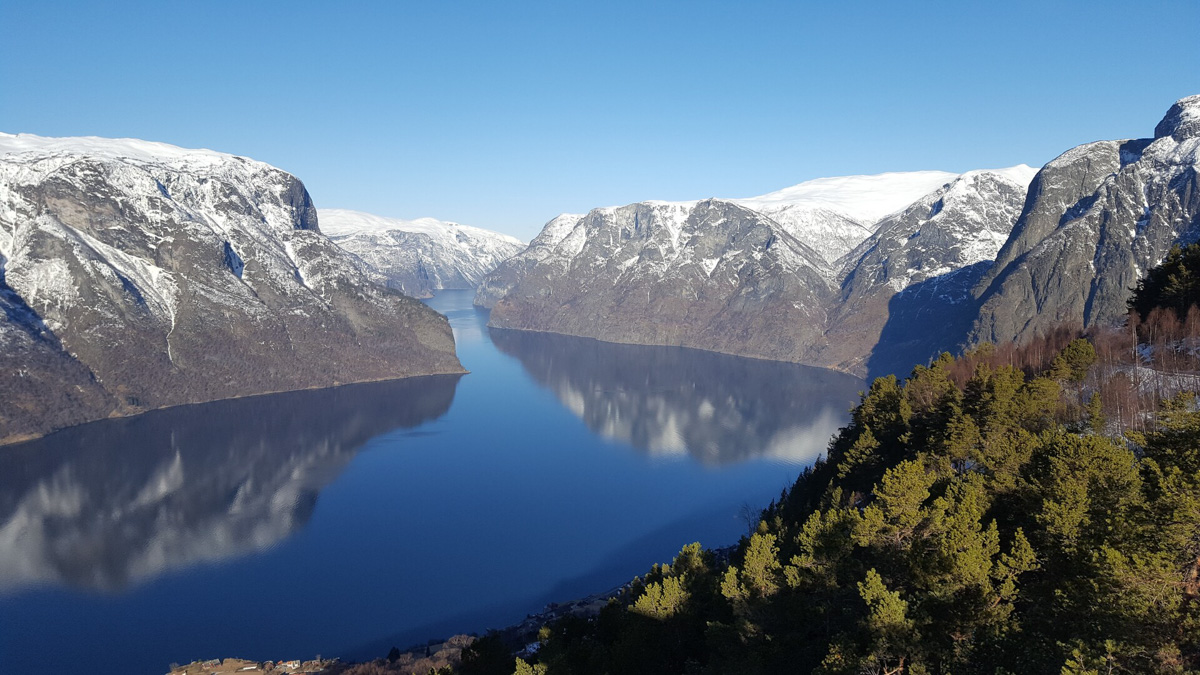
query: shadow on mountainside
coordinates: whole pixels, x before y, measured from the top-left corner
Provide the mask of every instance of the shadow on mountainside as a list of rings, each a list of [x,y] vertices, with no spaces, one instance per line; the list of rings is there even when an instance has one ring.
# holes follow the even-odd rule
[[[928,363],[943,351],[956,352],[965,340],[972,326],[978,310],[978,304],[970,291],[986,272],[992,263],[983,261],[940,276],[933,277],[909,286],[891,298],[888,305],[888,318],[878,342],[867,361],[868,380],[892,374],[905,378],[916,365]]]
[[[6,283],[2,266],[4,258],[0,255],[0,390],[3,394],[4,405],[0,407],[0,443],[12,441],[107,415],[116,405],[116,401],[96,380],[92,372],[69,353],[44,321],[42,316]]]

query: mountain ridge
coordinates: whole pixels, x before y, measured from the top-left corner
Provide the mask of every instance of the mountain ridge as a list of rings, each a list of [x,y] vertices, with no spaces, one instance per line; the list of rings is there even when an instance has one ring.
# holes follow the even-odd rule
[[[582,219],[556,217],[525,251],[500,266],[481,283],[476,304],[493,308],[492,326],[550,331],[620,342],[688,346],[840,369],[859,375],[900,372],[941,352],[981,342],[1023,341],[1065,322],[1090,326],[1121,321],[1129,288],[1173,246],[1200,239],[1200,95],[1178,100],[1156,126],[1154,138],[1095,142],[1073,147],[1037,170],[1025,165],[957,174],[926,172],[818,179],[759,197],[722,202],[750,209],[773,234],[786,234],[818,258],[786,269],[822,277],[798,293],[793,304],[806,306],[804,324],[786,319],[757,322],[789,334],[790,346],[763,350],[764,339],[749,335],[747,327],[692,322],[685,337],[619,327],[688,314],[689,293],[695,299],[699,286],[689,286],[682,263],[668,291],[682,307],[637,308],[616,301],[585,303],[589,314],[609,317],[608,327],[584,326],[570,303],[552,300],[574,284],[608,289],[623,278],[585,275],[570,263],[595,235],[613,240],[614,233],[580,227],[588,218],[620,208],[692,209],[703,202],[649,202],[594,210]],[[912,196],[900,190],[865,191],[859,212],[827,210],[838,202],[853,202],[855,185],[885,179],[910,187],[952,178],[885,214],[899,200]],[[754,293],[735,292],[720,300],[765,312],[788,304],[787,292],[776,292],[770,303],[745,304]],[[778,270],[756,270],[758,288],[770,287]],[[630,270],[642,263],[640,257],[624,259]],[[644,283],[639,292],[652,296],[655,287]],[[672,259],[693,262],[685,253],[675,252]],[[688,241],[702,247],[704,236]],[[864,213],[879,219],[861,222]]]
[[[1080,323],[1088,327],[1121,320],[1130,290],[1147,270],[1161,261],[1173,245],[1191,243],[1200,238],[1200,121],[1200,95],[1178,100],[1155,128],[1155,138],[1095,142],[1075,147],[1046,164],[1031,188],[1030,201],[992,268],[973,291],[982,309],[966,341],[972,342],[1027,338],[1060,322]]]
[[[545,330],[621,342],[691,346],[717,351],[733,351],[740,344],[718,331],[704,331],[705,326],[718,325],[741,337],[741,354],[765,358],[799,358],[809,339],[797,340],[788,325],[813,326],[824,323],[822,304],[833,290],[832,269],[822,256],[765,216],[730,202],[712,199],[691,203],[654,202],[596,209],[576,222],[556,218],[525,252],[505,262],[482,284],[477,298],[504,292],[492,309],[491,324],[502,328]]]
[[[524,249],[526,244],[515,237],[484,229],[431,218],[404,220],[344,209],[321,209],[323,227],[332,241],[361,260],[365,269],[391,287],[413,297],[430,297],[435,290],[476,288],[485,275],[502,262]]]
[[[0,439],[10,442],[87,420],[209,400],[414,375],[461,372],[448,322],[428,307],[371,281],[350,257],[320,233],[316,209],[303,183],[290,174],[260,162],[216,152],[127,139],[58,139],[4,134],[0,136],[0,326],[0,385],[6,404],[0,414]]]
[[[583,216],[563,215],[551,220],[525,251],[504,262],[480,284],[475,304],[493,308],[492,323],[495,327],[556,332],[611,341],[689,346],[759,358],[771,358],[863,373],[873,345],[866,345],[858,333],[879,335],[887,318],[887,298],[907,288],[909,278],[920,280],[976,264],[983,257],[994,255],[1024,202],[1024,192],[1036,170],[1020,165],[998,170],[980,170],[963,173],[919,172],[817,179],[758,198],[678,202],[646,201],[621,207],[600,207]],[[937,239],[940,258],[933,267],[910,269],[904,282],[891,278],[891,292],[874,301],[873,314],[856,316],[839,305],[854,294],[845,285],[866,275],[856,267],[865,265],[886,224],[924,204],[909,219],[934,222],[920,243]],[[654,318],[683,316],[690,328],[673,336],[658,332],[623,331],[621,327],[647,321],[638,310],[630,311],[629,287],[638,286],[647,299],[659,292],[655,279],[670,287],[665,294],[695,301],[719,267],[744,270],[755,280],[727,283],[705,302],[718,305],[697,312],[713,318],[750,312],[788,315],[803,307],[802,326],[791,326],[779,316],[728,326],[728,334],[714,336],[712,326],[698,321],[691,310],[654,307]],[[680,228],[701,205],[718,205],[769,232],[753,251],[732,245],[731,233],[717,228]],[[642,233],[640,219],[603,228],[597,222],[639,211],[677,214],[665,220],[663,239],[669,252],[621,251],[620,242],[655,236]],[[934,235],[937,222],[956,210],[944,205],[970,202],[973,215],[959,231]],[[851,202],[855,188],[868,191],[868,203],[850,213],[883,215],[877,221],[857,222],[846,213],[829,210],[839,202]],[[586,299],[587,316],[604,318],[605,327],[574,315],[577,289],[608,295],[607,300]],[[797,254],[783,257],[776,267],[757,269],[768,246],[783,241]],[[962,196],[946,190],[965,185],[960,191],[990,189],[1004,197],[991,214],[984,196]],[[771,274],[800,275],[808,280],[791,285],[792,291],[761,291],[775,281]],[[785,337],[765,338],[750,335],[752,325],[771,326]],[[580,264],[578,257],[603,238],[590,263]],[[787,218],[783,221],[747,205],[773,209]],[[835,343],[825,344],[821,337],[844,333]],[[936,202],[944,214],[928,213]],[[919,226],[904,234],[915,238]],[[932,185],[932,191],[911,196]],[[620,270],[611,269],[618,257]]]

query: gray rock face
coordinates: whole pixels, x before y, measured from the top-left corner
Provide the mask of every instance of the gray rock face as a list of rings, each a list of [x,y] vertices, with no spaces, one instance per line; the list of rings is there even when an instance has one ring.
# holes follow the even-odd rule
[[[508,289],[492,308],[491,326],[555,332],[618,342],[691,347],[779,360],[800,361],[807,359],[825,324],[825,306],[834,289],[832,269],[821,256],[763,215],[727,201],[708,200],[694,203],[647,202],[616,208],[595,209],[576,223],[561,222],[533,242],[529,251],[501,266],[480,292],[481,304],[502,288]]]
[[[64,349],[58,338],[45,325],[40,316],[26,305],[20,296],[0,281],[0,387],[3,406],[0,410],[0,429],[33,430],[76,424],[92,419],[102,411],[114,408],[115,400],[95,379],[89,369],[74,359],[64,358]]]
[[[361,260],[367,271],[383,280],[387,285],[413,297],[430,297],[436,289],[475,289],[485,276],[505,260],[522,251],[526,245],[516,238],[483,229],[427,218],[409,221],[338,209],[321,209],[322,229],[335,243]]]
[[[482,282],[476,303],[495,307],[492,324],[498,326],[589,336],[616,342],[680,345],[836,368],[859,374],[902,373],[939,352],[975,342],[1022,340],[1064,322],[1088,326],[1122,321],[1130,288],[1175,245],[1200,240],[1200,96],[1190,96],[1173,105],[1150,139],[1090,143],[1067,151],[1034,174],[1028,167],[954,175],[931,172],[816,180],[759,198],[679,204],[652,202],[553,220],[527,250],[502,265]],[[897,211],[886,211],[911,189],[948,176],[944,184]],[[728,231],[743,229],[761,249],[732,244]],[[770,238],[792,254],[777,258],[764,254]],[[863,239],[830,265],[830,258],[858,236]],[[722,227],[698,227],[717,211]],[[740,272],[731,277],[727,260]]]
[[[1026,165],[1004,170],[967,172],[903,210],[880,221],[875,232],[842,260],[842,293],[830,310],[831,319],[822,350],[823,363],[852,372],[862,372],[865,362],[869,372],[879,372],[885,351],[897,355],[901,371],[941,350],[954,348],[964,332],[960,329],[947,344],[945,325],[956,321],[969,326],[977,307],[969,291],[1009,236],[1025,202],[1027,189],[1036,171]],[[931,324],[942,327],[931,331]]]
[[[975,308],[969,290],[979,278],[981,262],[991,260],[1008,235],[1022,207],[1033,169],[1024,166],[956,175],[933,172],[821,180],[798,186],[810,192],[817,183],[822,203],[840,203],[853,210],[854,190],[862,190],[865,211],[885,214],[867,227],[807,198],[791,205],[787,190],[780,197],[689,203],[648,202],[619,208],[598,209],[585,216],[563,215],[548,224],[527,250],[504,263],[481,283],[475,303],[493,307],[492,326],[589,336],[612,342],[683,346],[830,367],[862,375],[886,325],[914,321],[925,329],[929,318],[889,311],[893,297],[919,284],[909,297],[924,297],[936,285],[934,297],[960,314]],[[901,196],[933,184],[934,190],[890,216],[886,210]],[[784,224],[746,205],[752,204],[788,221]],[[823,241],[821,252],[804,242],[811,238]],[[835,252],[841,256],[835,266],[827,261]]]
[[[1098,142],[1076,147],[1048,164],[1034,181],[1026,208],[991,272],[973,290],[982,307],[968,341],[1025,339],[1063,322],[1090,326],[1121,321],[1129,291],[1148,268],[1160,262],[1173,244],[1195,242],[1200,236],[1200,187],[1197,180],[1197,163],[1200,158],[1200,95],[1177,101],[1157,128],[1155,139]]]
[[[0,439],[11,440],[88,419],[229,397],[431,373],[461,372],[447,321],[420,303],[370,281],[351,258],[319,232],[316,211],[302,183],[288,173],[244,158],[132,140],[62,139],[0,135],[0,277],[5,314],[0,335],[6,349],[0,355]]]
[[[474,304],[487,308],[491,308],[517,285],[520,281],[540,264],[555,256],[558,244],[569,235],[585,216],[578,214],[561,214],[547,223],[536,238],[532,240],[526,249],[511,257],[486,276],[478,285]],[[552,267],[548,267],[543,271],[549,271]]]
[[[1179,100],[1169,109],[1164,118],[1155,128],[1155,139],[1169,136],[1181,143],[1189,139],[1200,137],[1200,95],[1193,95]]]

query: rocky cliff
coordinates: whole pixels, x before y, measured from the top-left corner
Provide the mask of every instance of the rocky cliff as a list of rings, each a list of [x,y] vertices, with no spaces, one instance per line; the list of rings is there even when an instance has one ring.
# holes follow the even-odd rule
[[[967,172],[875,225],[876,231],[841,260],[841,291],[830,312],[830,323],[825,337],[821,363],[854,372],[903,371],[943,349],[954,349],[973,320],[977,307],[969,292],[1005,242],[1024,206],[1027,190],[1036,170],[1023,165],[1005,170]]]
[[[1090,326],[1121,321],[1129,292],[1146,270],[1161,261],[1173,244],[1195,242],[1200,236],[1200,184],[1197,179],[1197,164],[1200,157],[1200,96],[1192,96],[1176,102],[1155,129],[1155,138],[1091,143],[1071,149],[1046,165],[1032,182],[1028,204],[990,271],[973,290],[982,307],[968,340],[1021,340],[1065,322]]]
[[[473,289],[502,262],[525,249],[525,243],[513,237],[483,229],[427,218],[404,220],[339,209],[320,209],[321,229],[331,240],[363,262],[368,272],[378,275],[387,285],[413,297],[431,297],[433,291],[447,289]]]
[[[1023,340],[1062,323],[1090,326],[1122,321],[1130,288],[1175,245],[1200,240],[1200,187],[1196,167],[1200,149],[1200,95],[1177,101],[1156,128],[1154,138],[1090,143],[1071,149],[1036,172],[1025,166],[955,175],[938,172],[819,179],[758,198],[673,204],[650,202],[554,219],[525,251],[500,266],[481,283],[476,303],[494,307],[492,326],[585,335],[616,342],[686,346],[842,369],[856,374],[902,373],[937,353],[981,341]]]
[[[0,135],[0,304],[5,311],[0,324],[0,440],[14,440],[85,420],[180,404],[277,391],[433,373],[461,372],[447,321],[417,301],[369,280],[353,259],[319,232],[316,209],[302,183],[286,172],[246,158],[141,141],[86,138],[57,139],[5,134]]]
[[[480,298],[507,289],[492,309],[491,326],[557,332],[615,342],[683,346],[782,360],[804,361],[825,324],[825,306],[834,289],[833,270],[823,257],[772,220],[750,209],[720,199],[685,203],[651,202],[594,210],[574,223],[556,219],[531,245],[530,250],[505,264],[481,287]]]
[[[585,216],[581,214],[561,214],[544,225],[541,231],[524,250],[506,260],[481,280],[478,286],[474,302],[477,306],[491,308],[541,263],[546,262],[556,255],[557,245],[568,236]]]
[[[1021,166],[1009,169],[955,174],[928,172],[820,179],[758,198],[678,203],[652,202],[595,210],[586,216],[564,215],[552,220],[526,250],[499,266],[479,287],[476,304],[494,307],[491,324],[497,327],[565,333],[615,342],[684,346],[827,367],[864,375],[886,325],[894,335],[901,324],[926,328],[928,318],[889,311],[893,297],[915,287],[909,297],[916,298],[936,283],[935,302],[963,305],[985,262],[993,259],[1020,214],[1034,169]],[[932,349],[929,340],[912,349]]]

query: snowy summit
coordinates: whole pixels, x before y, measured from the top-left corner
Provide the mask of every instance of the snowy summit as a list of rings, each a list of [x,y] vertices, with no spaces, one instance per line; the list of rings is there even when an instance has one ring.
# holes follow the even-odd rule
[[[322,229],[337,244],[360,259],[369,271],[378,275],[390,286],[415,297],[429,297],[435,289],[474,289],[484,276],[504,261],[524,249],[525,244],[515,237],[475,227],[428,218],[403,220],[343,209],[320,209],[319,216]]]

